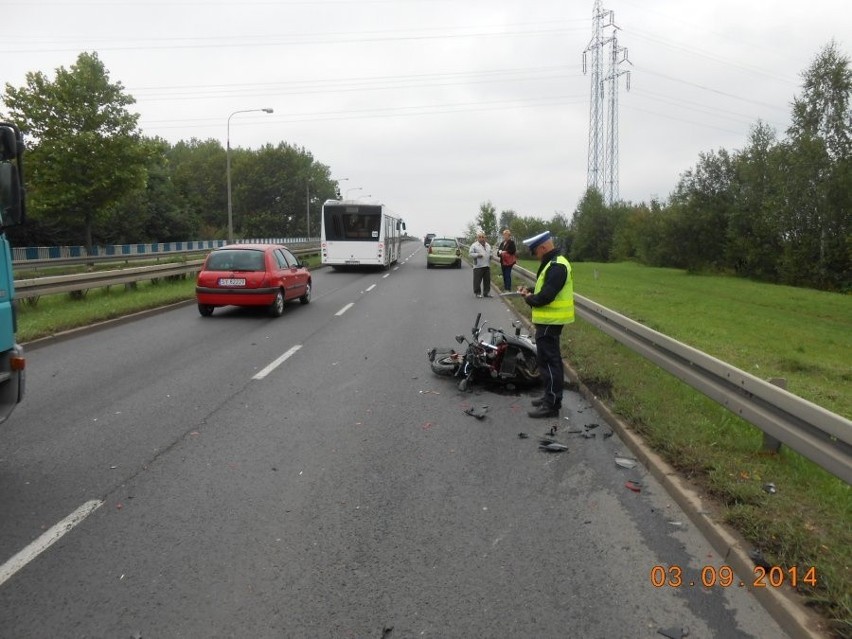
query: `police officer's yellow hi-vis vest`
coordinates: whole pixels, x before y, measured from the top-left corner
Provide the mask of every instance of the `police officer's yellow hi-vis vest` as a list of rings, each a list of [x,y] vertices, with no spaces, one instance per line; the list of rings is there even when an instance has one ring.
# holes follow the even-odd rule
[[[534,291],[537,295],[543,287],[546,273],[554,261],[565,266],[567,270],[567,277],[565,285],[550,304],[539,307],[532,307],[532,323],[537,324],[545,324],[550,325],[570,323],[574,321],[573,280],[572,268],[566,258],[560,255],[546,264],[537,279]]]

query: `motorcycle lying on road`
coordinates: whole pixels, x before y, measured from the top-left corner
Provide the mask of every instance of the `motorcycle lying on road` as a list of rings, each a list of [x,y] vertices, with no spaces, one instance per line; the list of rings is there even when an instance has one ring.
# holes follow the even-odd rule
[[[455,338],[459,345],[468,344],[462,352],[452,349],[433,348],[426,352],[432,371],[437,375],[459,377],[458,388],[462,391],[467,391],[472,380],[501,383],[506,386],[534,386],[540,382],[541,376],[538,368],[536,346],[529,336],[521,334],[521,321],[514,320],[515,334],[508,334],[501,328],[488,327],[487,331],[491,336],[487,339],[480,339],[488,321],[480,322],[482,313],[478,313],[472,331],[472,340],[458,334]]]

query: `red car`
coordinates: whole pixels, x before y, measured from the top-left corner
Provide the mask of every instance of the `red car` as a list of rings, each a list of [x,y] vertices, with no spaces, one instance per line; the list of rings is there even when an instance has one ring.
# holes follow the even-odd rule
[[[200,315],[207,317],[211,315],[216,307],[229,305],[240,306],[267,306],[273,318],[282,315],[285,302],[296,298],[303,304],[309,304],[311,297],[311,274],[286,246],[270,244],[232,244],[210,251],[197,278],[196,295]]]

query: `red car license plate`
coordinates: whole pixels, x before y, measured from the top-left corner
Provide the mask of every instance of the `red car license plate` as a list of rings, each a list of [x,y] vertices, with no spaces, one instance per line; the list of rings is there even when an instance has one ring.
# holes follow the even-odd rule
[[[228,287],[236,287],[245,286],[246,282],[245,278],[219,278],[219,286]]]

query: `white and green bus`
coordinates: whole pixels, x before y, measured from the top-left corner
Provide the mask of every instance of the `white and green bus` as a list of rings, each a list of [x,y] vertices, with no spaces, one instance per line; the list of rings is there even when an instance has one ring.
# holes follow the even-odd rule
[[[321,231],[321,252],[323,265],[331,265],[334,269],[374,267],[388,268],[399,260],[402,240],[405,233],[405,224],[403,220],[392,213],[382,204],[342,200],[327,200],[323,205]]]

